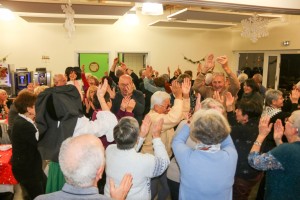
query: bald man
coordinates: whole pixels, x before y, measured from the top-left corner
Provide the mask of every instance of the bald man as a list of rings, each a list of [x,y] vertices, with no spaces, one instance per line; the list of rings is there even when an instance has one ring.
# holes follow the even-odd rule
[[[53,78],[54,87],[55,86],[61,86],[66,85],[67,81],[67,79],[65,75],[63,74],[55,74]]]
[[[139,123],[139,125],[141,125],[143,117],[143,113],[145,108],[145,99],[143,93],[140,91],[135,89],[131,76],[125,74],[121,76],[120,76],[118,84],[120,91],[116,93],[116,95],[112,103],[112,109],[111,109],[114,114],[117,114],[120,109],[120,106],[124,97],[129,97],[135,101],[136,103],[134,108],[132,112]]]
[[[87,134],[75,137],[70,137],[63,142],[60,149],[59,158],[60,166],[66,180],[66,182],[61,191],[39,196],[35,200],[49,200],[60,199],[69,200],[78,199],[97,200],[95,199],[104,200],[112,199],[98,193],[97,183],[101,178],[105,165],[104,148],[101,142],[95,135]],[[115,188],[113,181],[110,181],[110,187],[113,187],[110,191],[111,197],[114,199],[122,200],[126,198],[126,196],[129,191],[132,184],[132,175],[126,174],[120,184],[119,188]]]

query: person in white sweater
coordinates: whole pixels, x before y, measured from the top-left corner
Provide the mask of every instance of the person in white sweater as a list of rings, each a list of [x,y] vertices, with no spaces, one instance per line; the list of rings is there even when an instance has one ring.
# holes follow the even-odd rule
[[[147,200],[151,199],[150,180],[154,177],[160,176],[167,168],[170,162],[165,146],[161,141],[160,134],[162,129],[163,119],[161,119],[150,127],[151,123],[150,117],[146,116],[141,127],[141,131],[139,131],[139,125],[136,119],[132,117],[126,117],[122,118],[114,129],[114,137],[116,144],[109,146],[106,150],[106,173],[107,177],[104,191],[106,196],[110,196],[109,180],[113,179],[117,185],[119,185],[125,173],[129,173],[133,176],[133,184],[127,196],[127,199],[138,200],[142,199]],[[135,148],[138,140],[139,134],[143,139],[149,131],[153,135],[153,141],[154,155],[138,153]],[[139,139],[139,148],[143,140]]]

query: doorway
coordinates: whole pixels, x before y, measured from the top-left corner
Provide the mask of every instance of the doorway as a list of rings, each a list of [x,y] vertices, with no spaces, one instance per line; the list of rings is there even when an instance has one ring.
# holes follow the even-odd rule
[[[138,76],[140,70],[148,65],[148,53],[144,52],[138,53],[122,52],[118,52],[118,57],[120,62],[124,62],[127,66],[129,68],[135,72]]]
[[[264,52],[239,52],[239,72],[246,70],[246,73],[250,68],[250,74],[249,78],[251,78],[254,73],[261,73],[263,76],[263,84],[266,88],[270,88],[282,90],[283,92],[290,91],[295,84],[300,81],[300,72],[299,68],[300,60],[300,54],[295,52],[285,52],[275,51],[269,52]]]

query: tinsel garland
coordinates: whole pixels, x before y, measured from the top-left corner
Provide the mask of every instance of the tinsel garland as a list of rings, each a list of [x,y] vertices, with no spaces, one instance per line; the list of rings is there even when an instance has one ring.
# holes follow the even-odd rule
[[[197,61],[193,61],[193,60],[188,58],[185,56],[184,55],[184,60],[185,60],[193,64],[198,64],[202,62],[200,61],[205,61],[205,58],[201,58],[203,59]]]

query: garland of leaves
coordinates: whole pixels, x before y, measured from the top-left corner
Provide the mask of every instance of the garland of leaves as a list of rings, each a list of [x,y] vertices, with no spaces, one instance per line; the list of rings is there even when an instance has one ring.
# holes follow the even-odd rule
[[[193,61],[193,60],[188,58],[185,56],[184,55],[184,60],[185,60],[193,64],[199,64],[202,62],[200,61],[205,61],[205,58],[200,59],[202,60]]]

